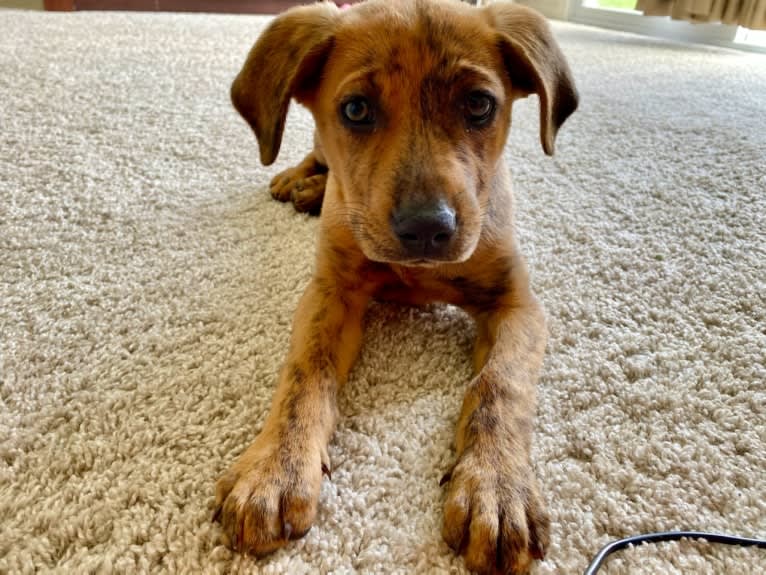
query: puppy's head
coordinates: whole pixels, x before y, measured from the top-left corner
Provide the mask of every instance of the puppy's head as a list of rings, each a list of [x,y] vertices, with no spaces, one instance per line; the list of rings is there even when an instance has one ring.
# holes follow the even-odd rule
[[[330,171],[334,177],[339,205],[332,217],[343,217],[367,258],[416,266],[466,260],[478,243],[494,178],[510,125],[512,101],[533,93],[540,97],[540,139],[545,152],[552,155],[557,131],[577,105],[577,95],[570,71],[542,16],[519,5],[496,3],[480,9],[447,0],[370,0],[343,11],[328,2],[292,9],[273,21],[254,46],[232,88],[232,102],[256,133],[264,165],[276,160],[290,98],[294,97],[312,112]]]

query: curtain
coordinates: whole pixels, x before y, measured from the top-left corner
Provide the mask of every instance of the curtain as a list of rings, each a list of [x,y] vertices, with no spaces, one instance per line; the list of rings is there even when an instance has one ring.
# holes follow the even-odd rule
[[[751,29],[766,30],[766,0],[638,0],[636,9],[648,16],[670,16],[675,19],[680,19],[695,22],[721,22],[726,24],[742,26]]]

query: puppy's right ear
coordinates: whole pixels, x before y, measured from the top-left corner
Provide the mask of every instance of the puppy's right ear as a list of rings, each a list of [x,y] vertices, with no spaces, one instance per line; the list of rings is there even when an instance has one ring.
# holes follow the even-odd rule
[[[261,162],[265,165],[273,164],[278,154],[286,117],[291,97],[300,98],[316,88],[321,74],[321,69],[332,47],[334,32],[339,10],[333,2],[323,2],[312,5],[293,8],[275,19],[260,36],[250,52],[244,65],[231,86],[232,104],[253,129],[259,144]]]

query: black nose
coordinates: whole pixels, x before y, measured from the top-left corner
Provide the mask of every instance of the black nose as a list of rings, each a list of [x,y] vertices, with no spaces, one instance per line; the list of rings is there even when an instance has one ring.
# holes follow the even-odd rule
[[[403,206],[396,210],[392,217],[392,229],[410,256],[417,257],[438,257],[446,252],[457,229],[455,213],[446,203],[440,201],[435,203],[416,206]]]

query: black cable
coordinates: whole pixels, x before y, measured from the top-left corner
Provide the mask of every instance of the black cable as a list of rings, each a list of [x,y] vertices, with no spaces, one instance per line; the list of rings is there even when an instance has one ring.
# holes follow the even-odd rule
[[[583,575],[594,575],[598,570],[608,555],[631,545],[646,543],[655,543],[679,540],[683,538],[694,539],[702,539],[714,543],[747,547],[755,547],[766,549],[766,540],[746,538],[723,534],[692,531],[672,531],[646,534],[634,536],[611,542],[603,547],[595,557]]]

